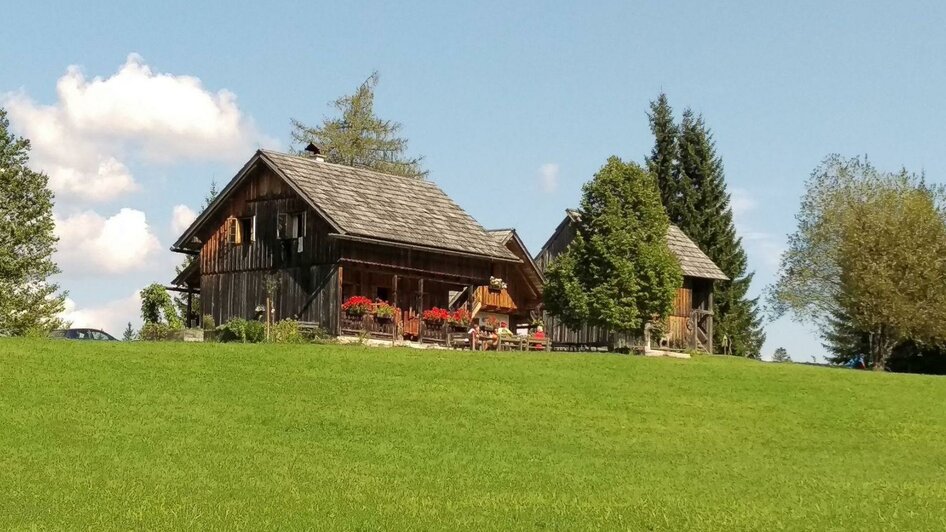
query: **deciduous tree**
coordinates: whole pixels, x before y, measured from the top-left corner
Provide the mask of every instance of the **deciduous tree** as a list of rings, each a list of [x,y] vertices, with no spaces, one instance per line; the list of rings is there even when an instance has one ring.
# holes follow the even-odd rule
[[[833,154],[811,175],[798,217],[799,229],[789,238],[789,250],[784,254],[777,282],[770,290],[770,300],[776,316],[790,311],[799,320],[815,323],[828,341],[867,341],[867,358],[874,369],[883,370],[897,345],[907,341],[932,343],[946,340],[946,223],[944,194],[942,188],[929,186],[920,178],[904,171],[897,173],[880,172],[863,159],[843,159]]]
[[[659,194],[654,177],[635,163],[626,163],[612,156],[593,179],[584,185],[576,237],[567,248],[549,267],[544,295],[547,311],[560,318],[565,325],[576,328],[586,324],[605,327],[618,332],[640,333],[648,320],[655,316],[665,316],[671,311],[673,296],[683,280],[679,265],[668,249],[666,239],[668,220],[660,202]]]
[[[140,294],[141,302],[141,315],[142,319],[145,324],[165,324],[174,329],[180,328],[182,324],[170,297],[166,289],[158,283],[154,283],[141,290]]]
[[[59,286],[48,279],[60,272],[52,257],[58,240],[54,233],[53,194],[48,186],[48,178],[45,174],[31,170],[28,166],[30,145],[29,140],[11,135],[5,109],[0,108],[0,336],[19,335],[52,329],[60,325],[59,315],[64,309],[65,293],[59,292]]]

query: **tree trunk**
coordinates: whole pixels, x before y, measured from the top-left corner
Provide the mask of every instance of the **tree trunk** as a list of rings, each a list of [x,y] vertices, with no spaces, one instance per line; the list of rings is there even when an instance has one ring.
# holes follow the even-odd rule
[[[872,367],[873,371],[885,371],[886,367],[886,362],[891,354],[894,346],[893,342],[882,328],[881,332],[871,334],[870,346]]]

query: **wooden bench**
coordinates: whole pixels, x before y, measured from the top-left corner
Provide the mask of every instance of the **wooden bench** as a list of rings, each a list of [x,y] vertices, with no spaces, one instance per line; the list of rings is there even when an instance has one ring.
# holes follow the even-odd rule
[[[525,337],[517,336],[510,336],[507,335],[499,337],[498,351],[520,351],[525,350],[526,346],[525,343],[527,339]]]
[[[462,332],[447,332],[446,343],[449,348],[463,349],[470,349],[470,337],[468,333]]]

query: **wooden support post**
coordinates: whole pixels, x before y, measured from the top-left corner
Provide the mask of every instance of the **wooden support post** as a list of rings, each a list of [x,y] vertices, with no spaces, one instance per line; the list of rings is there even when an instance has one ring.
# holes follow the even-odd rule
[[[267,341],[271,341],[272,339],[271,333],[272,327],[272,301],[271,297],[267,296],[265,310],[266,314],[265,325],[265,333]]]
[[[709,354],[713,354],[713,325],[715,314],[713,308],[713,285],[710,281],[709,286],[707,300],[707,310],[711,312],[707,319],[707,347]]]
[[[193,292],[189,291],[187,294],[187,308],[186,327],[191,329],[192,323],[192,306]]]
[[[417,304],[418,310],[418,314],[420,321],[418,328],[418,341],[422,343],[424,327],[425,325],[422,317],[424,309],[423,297],[424,295],[424,279],[420,278],[418,281],[418,300]]]
[[[392,277],[392,288],[391,297],[392,299],[391,304],[396,308],[392,326],[392,346],[396,343],[398,335],[398,331],[400,319],[400,311],[398,308],[398,275],[394,274]]]
[[[341,335],[341,314],[342,312],[341,307],[343,300],[343,282],[344,268],[340,264],[337,269],[337,290],[334,334],[336,337]]]

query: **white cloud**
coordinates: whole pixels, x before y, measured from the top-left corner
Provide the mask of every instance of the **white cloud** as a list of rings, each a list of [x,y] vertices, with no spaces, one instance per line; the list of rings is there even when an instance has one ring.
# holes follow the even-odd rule
[[[758,205],[755,199],[748,190],[740,188],[732,188],[730,194],[730,205],[735,218],[740,218],[755,209]]]
[[[173,207],[172,211],[171,226],[172,232],[178,235],[184,232],[197,217],[197,213],[186,205],[180,204]]]
[[[85,211],[66,218],[56,218],[56,235],[60,238],[56,259],[63,271],[69,275],[113,273],[124,273],[145,267],[160,248],[159,241],[151,231],[144,212],[124,207],[116,214],[107,219],[92,211]]]
[[[749,252],[750,256],[756,257],[764,266],[773,271],[777,269],[781,260],[781,256],[785,250],[785,244],[784,239],[770,233],[758,231],[746,231],[740,230],[737,226],[737,230]]]
[[[70,298],[65,299],[65,307],[60,316],[74,327],[84,327],[101,329],[116,337],[120,338],[127,324],[131,322],[136,330],[140,325],[140,297],[137,290],[131,295],[121,299],[110,301],[98,306],[78,306],[76,302]]]
[[[557,163],[546,163],[541,165],[538,171],[540,185],[543,191],[547,193],[551,193],[557,190],[560,168]]]
[[[238,107],[234,93],[223,90],[214,93],[205,89],[199,78],[155,72],[138,54],[130,54],[118,71],[109,77],[87,79],[78,66],[70,66],[57,83],[58,101],[52,105],[40,105],[23,93],[8,94],[0,100],[8,111],[10,120],[17,132],[32,140],[32,166],[49,174],[51,187],[61,197],[86,201],[108,201],[138,189],[126,162],[132,159],[166,163],[188,160],[235,162],[245,158],[258,143],[271,144],[272,140],[264,138]]]

